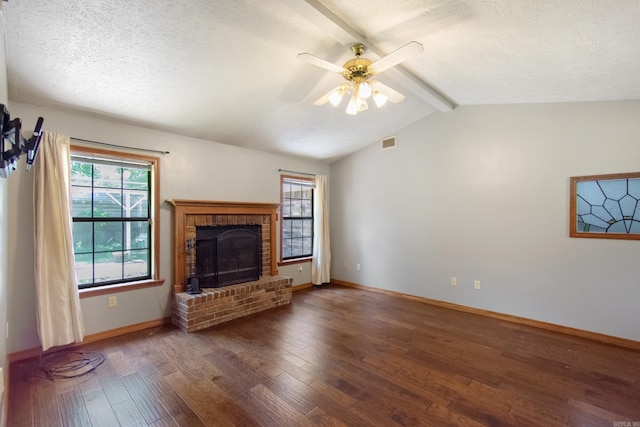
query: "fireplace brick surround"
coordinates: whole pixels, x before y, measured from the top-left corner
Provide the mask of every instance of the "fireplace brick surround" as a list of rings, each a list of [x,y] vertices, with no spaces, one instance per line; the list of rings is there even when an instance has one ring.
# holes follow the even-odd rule
[[[174,244],[173,267],[174,275],[172,305],[172,323],[187,332],[192,332],[234,319],[279,306],[291,303],[292,289],[292,278],[278,275],[276,260],[276,214],[279,204],[182,200],[167,200],[173,207],[173,228]],[[196,226],[216,226],[218,225],[260,225],[262,238],[262,274],[259,280],[217,288],[203,288],[201,294],[190,295],[183,291],[186,280],[192,273],[195,263],[195,245],[187,243],[195,241]]]

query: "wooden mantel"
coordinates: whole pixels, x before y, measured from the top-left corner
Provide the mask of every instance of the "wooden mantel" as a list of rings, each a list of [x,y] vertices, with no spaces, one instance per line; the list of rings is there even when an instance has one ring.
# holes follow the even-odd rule
[[[278,276],[276,253],[276,229],[277,209],[281,207],[279,203],[263,203],[193,200],[171,199],[166,201],[173,207],[173,232],[174,240],[173,263],[173,288],[175,292],[182,292],[185,284],[186,235],[185,231],[188,224],[190,215],[194,217],[212,215],[269,215],[270,253],[269,271],[263,271],[263,275]]]
[[[250,214],[268,214],[275,211],[280,207],[280,203],[259,203],[247,202],[225,201],[188,200],[180,199],[168,199],[166,202],[177,208],[183,208],[196,209],[195,214],[203,214],[202,211],[198,211],[197,208],[202,208],[207,211],[205,214],[210,214],[211,208],[216,208],[216,214],[243,213],[248,209],[251,211]],[[230,209],[230,211],[218,212],[218,209]]]

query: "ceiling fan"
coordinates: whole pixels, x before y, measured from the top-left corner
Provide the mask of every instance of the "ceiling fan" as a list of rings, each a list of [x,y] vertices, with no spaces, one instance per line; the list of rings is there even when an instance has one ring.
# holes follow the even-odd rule
[[[350,47],[356,57],[346,62],[342,67],[308,53],[299,53],[297,58],[327,70],[341,74],[347,81],[332,90],[314,102],[314,105],[322,105],[329,102],[336,107],[347,93],[352,95],[346,109],[347,114],[353,115],[368,109],[367,99],[372,98],[377,107],[381,107],[388,101],[395,103],[401,102],[404,98],[402,94],[382,83],[372,79],[374,75],[382,72],[423,51],[423,45],[416,41],[412,41],[374,62],[360,56],[366,51],[366,46],[360,42]]]

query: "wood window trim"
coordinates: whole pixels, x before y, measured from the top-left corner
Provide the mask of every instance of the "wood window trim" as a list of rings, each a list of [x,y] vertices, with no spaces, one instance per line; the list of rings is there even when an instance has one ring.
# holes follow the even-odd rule
[[[79,293],[80,299],[88,298],[102,295],[106,295],[123,292],[131,291],[153,287],[163,286],[165,279],[151,279],[149,280],[145,280],[111,285],[99,286],[91,288],[79,289]]]
[[[122,161],[131,160],[137,160],[147,162],[152,165],[153,172],[152,175],[153,223],[153,248],[151,278],[145,280],[93,287],[91,288],[79,289],[80,299],[94,296],[158,286],[162,286],[165,280],[160,278],[159,263],[160,255],[160,226],[159,222],[160,216],[160,160],[158,157],[143,155],[135,153],[122,152],[72,144],[70,148],[71,154],[78,153]]]
[[[283,185],[286,179],[307,181],[315,183],[315,177],[304,177],[293,175],[280,174],[280,179],[280,226],[280,241],[279,248],[278,266],[284,266],[292,264],[302,263],[311,261],[312,256],[303,257],[284,260],[282,252],[283,247],[284,235],[284,226],[283,228],[284,218],[283,211],[282,207],[284,199]],[[315,217],[313,220],[315,221]]]
[[[312,261],[313,257],[306,257],[302,258],[297,258],[289,260],[281,260],[278,262],[278,266],[285,266],[294,264],[298,264],[310,262]]]
[[[569,237],[605,239],[630,240],[640,240],[640,234],[624,233],[587,232],[577,230],[577,186],[579,182],[603,180],[634,179],[640,178],[640,172],[634,172],[628,173],[604,174],[598,175],[570,177],[570,197],[569,220]]]

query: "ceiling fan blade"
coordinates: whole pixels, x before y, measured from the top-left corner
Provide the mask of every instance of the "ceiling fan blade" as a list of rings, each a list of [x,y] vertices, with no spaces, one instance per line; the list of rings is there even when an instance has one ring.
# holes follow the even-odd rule
[[[397,91],[382,83],[377,81],[372,83],[374,88],[378,90],[382,93],[387,96],[392,103],[398,103],[404,100],[405,96]]]
[[[301,53],[297,55],[298,59],[309,63],[333,72],[340,73],[344,72],[345,70],[343,67],[339,66],[320,58],[313,55],[309,53]]]
[[[422,44],[415,41],[411,41],[403,46],[371,64],[370,67],[377,73],[384,71],[423,51],[424,49]]]

